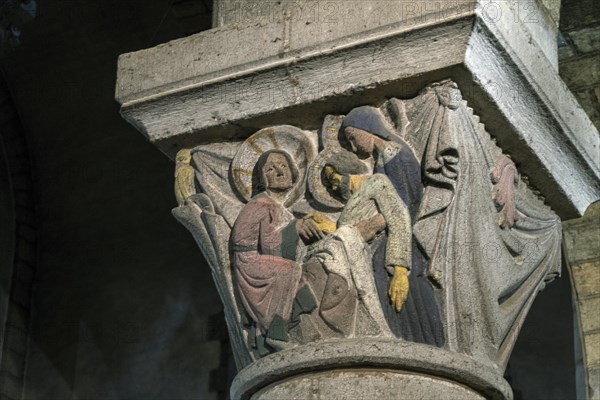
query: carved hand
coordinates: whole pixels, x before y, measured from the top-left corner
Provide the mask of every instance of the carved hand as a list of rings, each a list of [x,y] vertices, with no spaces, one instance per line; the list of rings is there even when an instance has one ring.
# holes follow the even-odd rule
[[[313,238],[320,239],[324,236],[317,224],[314,220],[310,219],[300,219],[296,224],[296,229],[300,237],[306,240],[315,239]]]
[[[394,274],[390,282],[388,293],[389,298],[391,303],[395,308],[397,312],[400,312],[407,298],[409,289],[408,272],[406,268],[401,266],[394,266]]]
[[[305,216],[304,219],[309,219],[313,220],[316,224],[318,228],[322,233],[327,234],[333,233],[337,228],[335,222],[329,218],[324,214],[320,212],[314,211]]]

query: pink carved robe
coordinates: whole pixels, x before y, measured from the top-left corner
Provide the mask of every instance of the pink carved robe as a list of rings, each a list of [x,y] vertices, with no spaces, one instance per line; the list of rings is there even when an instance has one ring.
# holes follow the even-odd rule
[[[294,217],[290,212],[263,192],[251,199],[241,211],[234,225],[231,238],[232,244],[235,285],[246,310],[262,333],[266,333],[275,315],[279,315],[285,320],[289,320],[294,300],[302,274],[302,268],[295,260],[297,237]]]

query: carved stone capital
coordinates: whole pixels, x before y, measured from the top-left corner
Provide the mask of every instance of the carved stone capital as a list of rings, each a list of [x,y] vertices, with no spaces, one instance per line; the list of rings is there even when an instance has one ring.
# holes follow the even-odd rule
[[[122,104],[121,113],[167,155],[176,158],[175,191],[179,206],[172,213],[193,235],[209,264],[221,297],[239,372],[231,392],[234,398],[289,398],[314,390],[331,398],[341,383],[359,380],[366,385],[346,394],[353,397],[423,388],[425,398],[450,393],[458,398],[509,398],[513,395],[501,376],[525,317],[537,293],[560,273],[560,216],[575,216],[600,196],[597,132],[557,76],[550,51],[535,41],[542,37],[514,16],[510,1],[466,1],[452,4],[441,14],[425,7],[421,13],[404,15],[406,2],[366,3],[356,13],[340,12],[338,25],[289,17],[252,24],[227,25],[177,41],[120,57],[117,98]]]

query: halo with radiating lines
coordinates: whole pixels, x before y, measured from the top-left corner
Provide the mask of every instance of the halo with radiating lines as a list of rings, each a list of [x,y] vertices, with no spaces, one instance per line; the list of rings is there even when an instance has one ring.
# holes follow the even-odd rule
[[[299,174],[298,179],[285,201],[285,207],[293,204],[303,192],[305,188],[307,166],[314,160],[316,152],[316,146],[309,138],[307,133],[295,127],[287,125],[282,125],[262,129],[251,136],[243,143],[232,161],[231,172],[234,185],[240,196],[247,201],[251,198],[253,189],[252,176],[253,169],[261,154],[269,150],[276,149],[286,151],[297,164]]]

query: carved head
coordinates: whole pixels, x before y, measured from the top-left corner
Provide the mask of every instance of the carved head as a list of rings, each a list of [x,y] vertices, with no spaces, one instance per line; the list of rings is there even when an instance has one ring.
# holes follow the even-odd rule
[[[254,176],[258,179],[255,186],[255,194],[267,190],[278,192],[284,192],[290,190],[296,182],[298,178],[298,170],[296,164],[288,153],[282,150],[273,149],[263,153],[259,158],[254,169]]]
[[[400,138],[392,132],[383,115],[378,109],[368,106],[363,106],[354,109],[349,112],[344,119],[340,128],[340,142],[351,148],[353,152],[363,158],[372,155],[375,145],[382,140],[398,141]]]
[[[444,106],[449,108],[453,110],[457,109],[460,105],[462,101],[462,96],[457,84],[450,80],[444,80],[444,81],[432,84],[429,88],[432,88],[436,94],[440,103]]]
[[[336,182],[334,175],[336,173],[342,176],[351,175],[361,175],[369,173],[369,169],[359,158],[356,154],[340,149],[340,151],[336,152],[335,156],[329,159],[325,167],[321,172],[322,178],[321,176],[322,181],[329,192],[334,198],[338,198],[344,201],[348,201],[351,195],[346,181]],[[368,132],[367,135],[372,136]]]
[[[373,153],[375,145],[375,136],[367,131],[349,126],[344,129],[344,133],[351,147],[352,152],[356,153],[359,157],[364,158],[369,156]]]
[[[185,149],[185,148],[177,152],[176,158],[176,162],[179,163],[189,164],[190,163],[192,158],[190,149]]]

